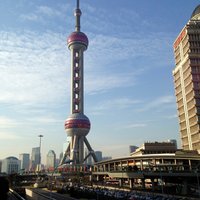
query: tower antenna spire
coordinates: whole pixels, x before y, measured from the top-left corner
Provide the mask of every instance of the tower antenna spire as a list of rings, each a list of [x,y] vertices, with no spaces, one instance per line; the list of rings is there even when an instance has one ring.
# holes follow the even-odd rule
[[[77,4],[74,14],[75,18],[76,16],[76,21],[75,30],[76,32],[80,32],[80,20],[81,14],[82,14],[80,9],[79,6],[79,0],[77,0]]]
[[[79,0],[77,0],[77,9],[79,9]]]

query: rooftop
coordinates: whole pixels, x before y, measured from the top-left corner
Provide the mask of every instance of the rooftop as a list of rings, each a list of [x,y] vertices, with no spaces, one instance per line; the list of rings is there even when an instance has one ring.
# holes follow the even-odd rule
[[[198,5],[194,10],[191,16],[191,19],[200,19],[200,5]]]

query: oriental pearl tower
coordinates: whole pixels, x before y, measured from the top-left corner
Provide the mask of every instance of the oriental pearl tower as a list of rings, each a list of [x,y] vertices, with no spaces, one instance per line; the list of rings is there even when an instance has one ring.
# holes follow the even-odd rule
[[[75,31],[71,33],[67,40],[68,47],[71,52],[71,110],[70,108],[71,113],[69,117],[65,120],[65,130],[67,134],[71,139],[61,162],[62,165],[67,159],[74,164],[84,164],[84,161],[91,155],[96,163],[97,162],[97,158],[86,137],[90,130],[90,125],[91,127],[90,121],[86,115],[84,115],[84,52],[87,48],[89,42],[87,37],[84,33],[80,31],[80,23],[81,11],[79,7],[79,0],[77,0],[77,5],[74,14],[76,23],[75,26]],[[84,143],[89,151],[88,155],[84,155]]]

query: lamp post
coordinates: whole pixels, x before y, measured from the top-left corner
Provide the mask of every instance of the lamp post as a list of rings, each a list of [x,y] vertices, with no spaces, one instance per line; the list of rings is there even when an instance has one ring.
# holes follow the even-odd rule
[[[39,168],[42,168],[41,167],[41,138],[44,136],[40,134],[40,135],[37,136],[40,138],[39,147]],[[40,169],[40,170],[41,170],[42,169]]]

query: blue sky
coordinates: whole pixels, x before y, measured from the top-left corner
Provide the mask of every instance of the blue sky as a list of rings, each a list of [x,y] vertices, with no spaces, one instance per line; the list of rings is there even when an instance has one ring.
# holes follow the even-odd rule
[[[94,150],[101,150],[104,156],[120,157],[128,155],[128,145],[134,145],[140,146],[145,141],[164,141],[168,139],[176,139],[180,146],[179,132],[175,98],[174,93],[172,71],[174,67],[173,43],[178,34],[189,19],[193,11],[198,4],[198,0],[90,0],[81,0],[80,4],[82,12],[81,21],[81,30],[89,37],[89,46],[85,54],[85,113],[90,119],[92,126],[91,130],[87,137]],[[42,139],[42,146],[43,160],[49,149],[54,149],[57,155],[62,151],[63,144],[66,140],[66,134],[64,130],[64,122],[70,113],[70,53],[66,44],[66,38],[74,29],[74,19],[73,12],[76,4],[76,0],[36,0],[32,1],[26,0],[16,0],[14,5],[13,0],[0,1],[0,145],[0,159],[10,156],[17,156],[21,153],[31,153],[31,148],[39,145],[39,134],[45,135]]]

